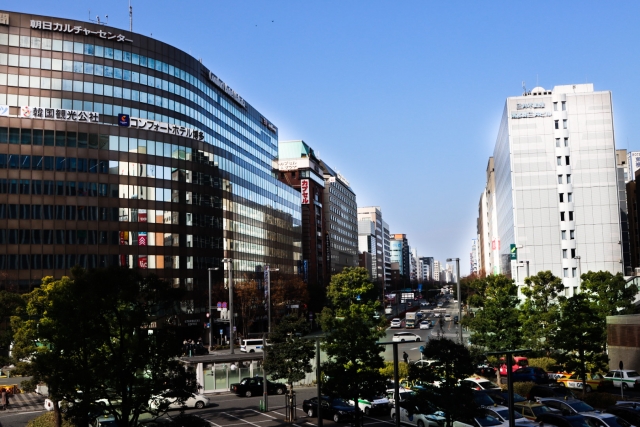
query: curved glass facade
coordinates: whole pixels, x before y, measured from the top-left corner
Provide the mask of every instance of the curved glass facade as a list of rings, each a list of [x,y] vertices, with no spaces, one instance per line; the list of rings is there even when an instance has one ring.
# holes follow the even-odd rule
[[[136,34],[91,23],[0,11],[0,272],[4,286],[27,290],[45,275],[63,276],[75,265],[89,268],[117,265],[146,269],[191,291],[182,305],[185,313],[204,314],[207,310],[208,267],[222,267],[221,258],[232,258],[235,279],[256,278],[266,263],[284,273],[297,273],[300,250],[301,211],[298,192],[274,178],[271,161],[277,157],[277,128],[196,59],[170,45]],[[119,123],[120,115],[129,115],[129,119]]]

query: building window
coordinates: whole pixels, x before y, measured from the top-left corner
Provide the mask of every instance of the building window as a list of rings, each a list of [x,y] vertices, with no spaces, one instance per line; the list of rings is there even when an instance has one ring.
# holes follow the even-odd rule
[[[572,202],[573,201],[572,194],[573,193],[568,193],[568,197],[567,200],[568,202]]]
[[[561,156],[557,156],[557,165],[560,166],[561,166]]]
[[[560,147],[560,138],[556,138],[555,141],[556,139],[556,147]]]
[[[570,184],[571,182],[571,174],[567,174],[567,184]]]
[[[563,184],[563,177],[562,175],[558,175],[558,184]]]
[[[559,120],[556,120],[555,119],[554,124],[555,129],[559,129]]]
[[[563,193],[559,193],[559,202],[562,203],[564,202],[564,196],[563,198],[564,194]]]
[[[568,253],[567,249],[563,249],[562,252],[562,258],[565,259],[567,258],[567,253]]]
[[[576,255],[576,249],[571,249],[571,258],[574,259]]]
[[[568,268],[563,268],[563,277],[569,277]]]
[[[568,147],[568,138],[564,138],[564,147]]]
[[[574,220],[573,211],[569,211],[568,213],[569,221],[573,221]]]
[[[561,104],[562,111],[566,111],[566,101],[562,101]]]
[[[557,102],[553,102],[553,111],[558,111],[557,109],[558,105],[557,105],[558,103]]]
[[[576,272],[577,268],[573,267],[572,270],[572,275],[571,277],[575,278],[576,276]]]
[[[566,165],[570,165],[570,156],[565,156],[565,163]]]
[[[561,238],[562,240],[566,240],[566,230],[562,230],[561,233]]]
[[[565,212],[560,212],[560,219],[561,221],[565,221]]]
[[[574,230],[570,230],[570,240],[573,240],[575,237]]]
[[[563,119],[563,129],[567,129],[567,119]]]

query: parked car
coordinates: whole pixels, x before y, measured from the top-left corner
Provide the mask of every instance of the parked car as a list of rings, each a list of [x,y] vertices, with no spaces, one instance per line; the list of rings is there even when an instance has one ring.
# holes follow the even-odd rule
[[[419,427],[439,427],[445,422],[444,414],[428,403],[423,401],[419,402],[414,398],[399,402],[400,422],[404,424],[413,425]],[[391,420],[395,419],[396,406],[391,408],[390,414]]]
[[[91,427],[118,427],[118,423],[113,415],[108,414],[104,414],[94,418],[92,422],[88,425]]]
[[[522,402],[514,402],[514,410],[516,411],[526,418],[530,420],[536,421],[540,415],[548,412],[555,413],[561,413],[557,410],[551,409],[543,404],[536,402],[524,401]]]
[[[585,413],[581,415],[583,415],[587,423],[591,427],[631,427],[631,424],[625,420],[613,414],[603,413]]]
[[[482,363],[484,364],[479,364],[476,366],[475,373],[479,375],[486,376],[494,376],[497,371],[497,369],[487,363]]]
[[[626,389],[631,388],[640,388],[640,375],[637,371],[631,370],[614,370],[607,373],[604,377],[606,379],[612,380],[615,387],[620,387],[622,383],[622,388]]]
[[[453,318],[454,324],[458,324],[459,322],[459,316],[457,315],[456,314]]]
[[[495,417],[484,411],[474,417],[470,419],[459,418],[453,421],[453,427],[483,427],[502,426],[503,422],[499,419]]]
[[[451,315],[449,314],[445,314],[444,319],[446,321],[451,321],[452,319]]]
[[[528,399],[533,401],[540,397],[550,397],[565,398],[576,399],[577,397],[571,390],[565,387],[561,386],[557,384],[550,384],[548,385],[534,385],[530,390],[527,396]]]
[[[406,332],[398,332],[393,335],[392,341],[396,342],[400,342],[411,341],[417,342],[421,341],[421,340],[420,336],[414,333]]]
[[[526,367],[518,369],[512,373],[512,380],[515,382],[533,382],[537,384],[546,384],[550,382],[549,378],[546,372],[542,369],[538,367]]]
[[[486,407],[485,410],[488,414],[498,419],[504,424],[509,422],[509,407],[500,405],[494,405],[496,406]],[[535,422],[530,420],[526,418],[516,411],[514,409],[514,418],[516,425],[523,426],[534,426]]]
[[[586,403],[580,400],[576,399],[547,398],[537,398],[536,401],[550,408],[559,410],[562,415],[573,415],[581,413],[590,412],[595,412],[595,409]]]
[[[496,403],[491,396],[484,390],[474,390],[473,395],[473,400],[475,405],[479,407],[486,407],[495,406]]]
[[[594,390],[601,391],[608,388],[613,387],[613,381],[605,378],[599,374],[586,374],[586,381],[585,392],[589,393]],[[557,383],[572,389],[582,389],[583,385],[582,378],[576,373],[569,376],[558,378]]]
[[[230,385],[230,390],[237,395],[247,397],[263,395],[264,391],[264,386],[262,377],[255,376],[257,377],[251,377],[243,378],[240,383],[235,383]],[[286,389],[286,385],[281,383],[275,383],[267,380],[267,393],[281,395],[285,393]]]
[[[504,391],[500,389],[490,389],[482,391],[487,394],[499,405],[508,406],[509,398],[508,391]],[[514,393],[514,399],[513,397],[514,402],[523,402],[527,400],[527,399],[517,393]]]
[[[442,363],[438,360],[422,359],[418,359],[420,360],[411,361],[410,364],[422,367],[436,366],[441,364]]]
[[[175,409],[187,407],[201,409],[207,406],[209,406],[210,402],[209,398],[201,394],[196,394],[185,391],[177,390],[168,390],[157,395],[151,397],[148,402],[149,407],[154,410],[163,409]]]
[[[528,365],[528,361],[527,357],[519,356],[515,356],[513,357],[512,372],[514,372],[520,368],[527,367]],[[507,374],[507,368],[506,363],[502,363],[500,366],[500,375],[502,376],[506,376]]]
[[[379,414],[386,414],[391,406],[389,399],[385,396],[368,396],[366,397],[362,397],[358,399],[358,406],[361,411],[366,415]],[[354,403],[351,399],[348,404],[354,405]]]
[[[399,401],[401,402],[415,395],[415,391],[401,387],[399,389]],[[395,397],[395,389],[391,388],[386,390],[386,396],[389,401],[391,406],[395,405],[396,398]]]
[[[635,426],[640,426],[640,404],[637,402],[619,402],[616,405],[608,407],[605,411],[607,413],[613,414]]]
[[[564,366],[560,365],[553,365],[548,368],[547,372],[548,376],[552,379],[556,379],[571,375],[572,373],[567,371]]]
[[[332,419],[335,423],[346,421],[353,419],[355,412],[355,407],[341,398],[331,398],[327,396],[321,396],[321,412],[322,418]],[[318,397],[312,397],[314,398],[304,400],[302,407],[309,417],[315,417],[318,409]]]
[[[395,318],[391,320],[390,325],[391,328],[401,328],[401,319],[397,318]]]
[[[576,415],[564,416],[556,414],[550,413],[546,413],[539,416],[537,421],[544,424],[547,424],[558,427],[590,427],[587,423],[585,419],[582,415]]]
[[[485,378],[477,377],[470,377],[460,381],[460,385],[467,385],[471,387],[476,390],[496,389],[500,389],[500,386],[492,382]]]

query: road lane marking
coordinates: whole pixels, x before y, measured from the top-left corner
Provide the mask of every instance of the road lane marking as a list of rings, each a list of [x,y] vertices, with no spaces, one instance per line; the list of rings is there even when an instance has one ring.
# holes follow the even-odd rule
[[[270,418],[276,419],[276,417],[271,416],[266,413],[257,411],[258,410],[251,409],[247,409],[249,410],[256,413],[260,415],[262,415],[266,416]],[[269,411],[271,412],[278,413],[274,411],[273,411]]]
[[[245,423],[252,425],[256,427],[260,427],[259,424],[258,424],[251,422],[245,420],[237,417],[228,413],[224,412],[221,413],[224,415],[226,415],[239,420]],[[266,419],[265,422],[267,421]]]

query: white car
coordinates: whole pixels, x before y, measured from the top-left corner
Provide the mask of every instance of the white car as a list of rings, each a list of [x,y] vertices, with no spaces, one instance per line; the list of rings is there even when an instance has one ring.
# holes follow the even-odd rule
[[[197,394],[186,392],[168,390],[156,396],[152,396],[148,403],[150,408],[155,410],[162,409],[174,409],[186,407],[201,409],[207,406],[209,406],[210,402],[209,398],[201,394]]]
[[[368,416],[377,413],[384,413],[386,414],[390,407],[390,402],[388,398],[384,396],[374,396],[366,398],[363,397],[358,399],[358,407],[364,414]],[[349,404],[354,405],[353,400],[349,400]]]
[[[391,320],[390,325],[391,328],[400,328],[401,326],[401,321],[399,318],[395,318]]]
[[[396,342],[400,342],[411,341],[417,342],[421,341],[421,339],[419,335],[413,333],[407,332],[398,332],[393,335],[392,341]]]
[[[607,373],[604,377],[605,379],[612,380],[614,387],[621,387],[621,383],[624,389],[631,388],[640,388],[640,375],[637,371],[631,370],[614,370]]]
[[[430,329],[431,325],[431,322],[426,320],[424,320],[419,323],[421,331],[422,330],[425,329]]]
[[[501,421],[504,425],[508,427],[509,423],[509,411],[508,407],[500,405],[494,405],[496,406],[486,407],[483,409],[490,415],[496,418]],[[514,421],[517,426],[526,426],[528,427],[537,425],[535,422],[526,418],[518,412],[514,410]]]
[[[582,413],[582,414],[589,425],[593,425],[601,427],[618,427],[625,426],[628,424],[618,422],[618,418],[616,415],[607,413]]]
[[[451,315],[449,314],[445,314],[444,319],[446,321],[451,321],[452,319]]]
[[[400,407],[400,422],[403,424],[413,425],[419,427],[438,427],[444,424],[445,420],[444,413],[435,409],[428,404],[424,404],[422,408],[415,406],[415,402],[401,401],[399,405]],[[390,413],[391,419],[394,420],[395,416],[396,407],[393,407]]]
[[[460,382],[462,384],[466,384],[470,385],[473,389],[478,390],[483,390],[496,389],[500,390],[500,386],[492,382],[485,378],[476,376],[474,377],[470,377],[465,379]]]

